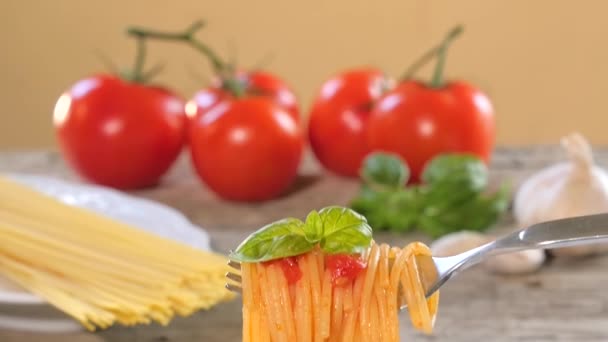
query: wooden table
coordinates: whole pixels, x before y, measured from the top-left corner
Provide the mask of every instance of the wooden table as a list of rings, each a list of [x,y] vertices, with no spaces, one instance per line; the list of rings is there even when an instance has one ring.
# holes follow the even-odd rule
[[[411,328],[406,314],[401,315],[402,339],[406,341],[608,341],[608,292],[603,288],[608,282],[608,256],[577,260],[554,260],[536,274],[513,277],[499,277],[475,268],[450,281],[442,291],[439,316],[434,337],[423,337]],[[254,229],[273,220],[287,216],[303,217],[309,210],[333,204],[346,205],[358,190],[357,182],[324,174],[309,155],[301,170],[302,176],[292,192],[277,200],[258,204],[237,204],[220,201],[195,178],[186,157],[180,159],[161,185],[153,189],[132,192],[136,195],[156,200],[180,210],[194,222],[209,231],[214,249],[222,253],[233,247]],[[82,333],[58,335],[42,335],[0,330],[0,341],[72,341],[76,342],[111,341],[197,341],[214,342],[240,341],[240,301],[236,300],[205,312],[200,312],[188,318],[176,319],[169,327],[145,326],[134,328],[115,327],[97,334]],[[516,186],[527,174],[565,157],[558,148],[549,146],[513,149],[498,148],[491,169],[492,180],[510,179]],[[46,174],[74,180],[78,179],[66,167],[58,153],[45,151],[0,152],[0,172],[22,172]],[[425,239],[420,236],[401,236],[390,234],[377,234],[375,239],[399,245],[414,239]],[[596,150],[596,158],[601,165],[608,166],[608,149]],[[512,221],[508,216],[498,229],[513,229]]]

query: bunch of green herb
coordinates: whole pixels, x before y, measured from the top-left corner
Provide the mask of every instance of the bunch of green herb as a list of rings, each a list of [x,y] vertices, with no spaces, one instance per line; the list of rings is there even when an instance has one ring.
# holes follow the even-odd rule
[[[497,192],[488,194],[486,190],[488,183],[488,171],[486,165],[477,157],[467,154],[445,154],[439,155],[430,161],[423,171],[420,185],[406,186],[409,176],[409,168],[399,157],[390,153],[378,152],[372,154],[365,159],[361,173],[362,186],[359,195],[351,202],[350,207],[365,216],[372,227],[376,230],[408,231],[419,230],[435,238],[451,232],[466,230],[482,231],[491,227],[508,208],[509,198],[508,188],[504,183]]]

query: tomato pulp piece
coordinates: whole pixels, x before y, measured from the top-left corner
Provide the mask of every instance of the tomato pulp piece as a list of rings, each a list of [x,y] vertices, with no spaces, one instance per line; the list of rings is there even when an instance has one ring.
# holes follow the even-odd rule
[[[346,282],[350,282],[354,281],[361,271],[366,268],[366,263],[357,255],[338,254],[334,255],[330,255],[326,256],[326,267],[330,270],[332,277],[332,281],[335,286]]]
[[[278,259],[265,262],[263,263],[267,266],[274,264],[280,266],[287,280],[290,285],[295,283],[300,280],[302,276],[302,272],[299,266],[298,259],[295,257],[285,257],[287,258]]]

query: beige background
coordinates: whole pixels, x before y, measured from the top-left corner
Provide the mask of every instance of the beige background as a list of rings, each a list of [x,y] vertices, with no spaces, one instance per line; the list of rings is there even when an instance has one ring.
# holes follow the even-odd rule
[[[53,147],[55,143],[51,122],[51,112],[57,96],[79,78],[104,69],[93,52],[101,50],[125,67],[132,63],[133,44],[122,32],[128,24],[151,26],[169,30],[181,29],[196,18],[206,18],[210,25],[199,35],[223,54],[236,56],[243,66],[252,66],[270,54],[275,56],[267,67],[288,79],[296,90],[305,111],[321,82],[333,73],[344,68],[367,64],[380,66],[396,76],[417,56],[440,39],[449,28],[458,23],[466,24],[466,34],[452,47],[448,66],[448,75],[469,80],[485,90],[492,98],[497,111],[498,142],[502,144],[555,143],[560,136],[573,130],[581,131],[594,143],[608,144],[608,136],[605,132],[608,121],[608,20],[608,1],[500,0],[381,0],[219,1],[183,0],[178,1],[132,0],[81,1],[77,0],[1,0],[0,8],[0,149]],[[153,46],[151,62],[166,61],[171,63],[159,80],[168,83],[187,98],[209,77],[209,66],[195,53],[185,47],[167,44]]]

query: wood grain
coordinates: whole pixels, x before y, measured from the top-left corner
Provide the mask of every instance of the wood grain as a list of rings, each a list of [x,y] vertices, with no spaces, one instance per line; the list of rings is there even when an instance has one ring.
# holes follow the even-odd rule
[[[403,341],[569,341],[608,341],[608,293],[602,287],[608,283],[608,256],[573,260],[552,260],[538,273],[522,276],[503,277],[490,274],[479,268],[474,268],[450,281],[442,291],[439,316],[433,337],[422,336],[411,329],[407,314],[403,313],[401,321]],[[358,190],[357,182],[323,173],[313,159],[307,156],[299,182],[290,193],[277,200],[256,204],[229,203],[219,200],[194,177],[186,156],[181,159],[158,187],[134,191],[134,195],[156,200],[180,210],[194,222],[210,231],[213,246],[217,251],[226,252],[254,229],[273,220],[287,216],[303,217],[309,210],[333,204],[346,205]],[[0,330],[0,341],[73,341],[78,342],[101,341],[209,341],[239,341],[241,324],[239,300],[184,318],[178,318],[167,327],[145,326],[133,328],[115,327],[97,334],[43,335]],[[528,174],[565,157],[558,148],[551,146],[512,149],[498,148],[491,165],[491,179],[495,182],[509,179],[516,187]],[[57,153],[44,151],[22,151],[11,153],[0,153],[0,172],[24,172],[50,175],[77,181],[78,177],[69,171]],[[376,235],[377,240],[398,245],[417,239],[427,241],[424,237],[416,235],[401,236],[392,234],[381,233]],[[608,149],[597,149],[596,158],[600,165],[608,166]],[[496,230],[507,230],[515,228],[508,216]]]

